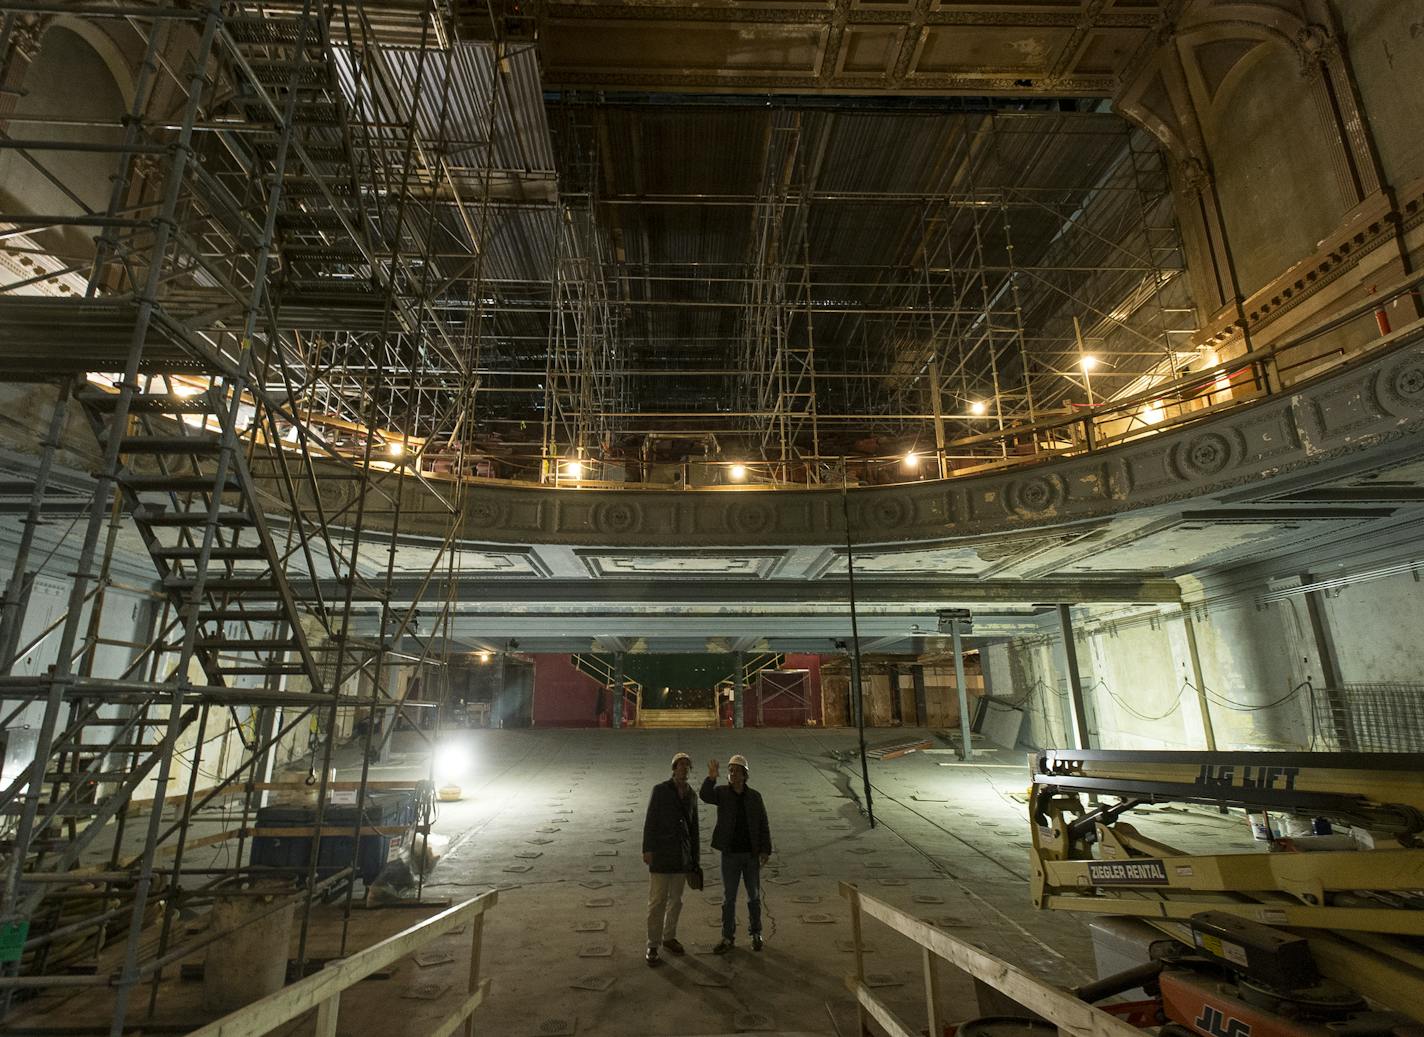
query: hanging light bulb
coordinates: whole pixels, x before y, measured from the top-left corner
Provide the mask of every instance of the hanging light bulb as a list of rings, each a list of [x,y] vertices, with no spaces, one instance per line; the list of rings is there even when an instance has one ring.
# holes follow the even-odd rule
[[[977,416],[981,416],[985,414],[988,406],[986,402],[981,400],[972,402],[970,406],[971,413]]]
[[[911,470],[918,469],[920,462],[919,456],[912,451],[906,454],[903,460],[904,467]]]
[[[1090,354],[1081,357],[1080,361],[1080,365],[1084,371],[1091,371],[1098,366],[1098,359],[1094,356]]]
[[[729,469],[729,475],[732,480],[739,481],[745,479],[747,472],[746,467],[741,464],[733,464]]]

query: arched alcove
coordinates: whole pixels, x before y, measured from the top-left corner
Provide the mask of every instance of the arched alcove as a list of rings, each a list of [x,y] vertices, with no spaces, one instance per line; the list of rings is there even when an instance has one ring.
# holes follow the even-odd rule
[[[49,26],[42,39],[39,53],[29,66],[8,132],[13,137],[112,145],[121,141],[120,121],[125,111],[124,93],[103,56],[79,34],[59,24]],[[117,161],[112,153],[37,149],[26,156],[13,151],[0,152],[0,205],[6,210],[33,214],[76,215],[87,209],[99,212],[106,210]],[[70,227],[31,234],[46,247],[70,260],[92,254],[95,228]]]
[[[1347,209],[1334,169],[1331,153],[1310,84],[1303,79],[1294,52],[1268,42],[1252,49],[1230,72],[1215,95],[1205,130],[1217,177],[1223,213],[1242,291],[1247,295],[1314,250],[1336,228]]]

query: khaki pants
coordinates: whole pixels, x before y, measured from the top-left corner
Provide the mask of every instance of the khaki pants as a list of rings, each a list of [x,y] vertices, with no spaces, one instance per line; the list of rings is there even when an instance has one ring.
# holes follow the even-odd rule
[[[675,939],[678,921],[682,906],[682,897],[687,875],[680,873],[650,873],[649,905],[647,923],[648,947],[656,947],[665,940]]]

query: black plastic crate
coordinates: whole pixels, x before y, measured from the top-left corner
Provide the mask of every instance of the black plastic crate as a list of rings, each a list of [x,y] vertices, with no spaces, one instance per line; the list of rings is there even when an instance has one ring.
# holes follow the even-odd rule
[[[312,836],[264,836],[260,834],[262,828],[315,828],[317,806],[283,804],[258,808],[255,826],[258,832],[252,840],[250,861],[253,865],[303,870],[311,864]],[[361,835],[355,855],[351,835],[326,835],[321,839],[317,870],[318,877],[326,877],[354,863],[356,872],[367,884],[371,883],[388,861],[395,858],[405,848],[409,832],[394,835]],[[407,792],[369,793],[363,806],[364,827],[411,827],[415,819],[415,796]],[[354,828],[358,817],[356,805],[328,804],[323,815],[323,828]]]

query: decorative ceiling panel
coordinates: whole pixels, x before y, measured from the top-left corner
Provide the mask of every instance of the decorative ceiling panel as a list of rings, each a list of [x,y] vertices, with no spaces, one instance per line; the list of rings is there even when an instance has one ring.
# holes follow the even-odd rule
[[[763,579],[772,574],[786,554],[778,550],[746,551],[578,551],[577,555],[593,577],[620,577],[647,578],[651,576],[691,576],[703,578]]]
[[[539,44],[545,84],[556,89],[579,87],[766,92],[862,92],[881,89],[942,95],[1023,94],[1110,96],[1126,69],[1149,44],[1158,16],[1156,0],[1040,0],[1033,2],[934,0],[855,0],[849,3],[789,2],[714,3],[696,0],[631,0],[622,4],[561,0],[541,6]]]

